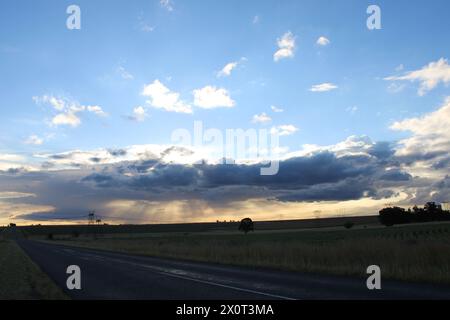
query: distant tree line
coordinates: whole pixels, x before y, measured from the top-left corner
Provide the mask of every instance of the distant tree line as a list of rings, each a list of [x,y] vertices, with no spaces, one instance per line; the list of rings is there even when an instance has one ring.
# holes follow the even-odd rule
[[[416,206],[407,209],[399,207],[388,207],[383,209],[379,211],[379,222],[386,226],[391,226],[395,224],[401,224],[422,222],[443,221],[450,221],[450,211],[443,210],[441,205],[434,202],[427,202],[423,208]]]

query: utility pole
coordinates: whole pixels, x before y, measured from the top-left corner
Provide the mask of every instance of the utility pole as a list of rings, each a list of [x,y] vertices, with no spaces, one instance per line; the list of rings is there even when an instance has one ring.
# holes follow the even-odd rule
[[[95,223],[95,210],[91,210],[93,211],[89,211],[88,218],[88,224],[90,225]]]

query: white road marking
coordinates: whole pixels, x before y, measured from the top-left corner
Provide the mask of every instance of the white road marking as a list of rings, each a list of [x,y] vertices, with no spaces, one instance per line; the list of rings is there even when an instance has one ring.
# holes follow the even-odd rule
[[[181,279],[196,282],[219,287],[226,288],[238,291],[256,294],[273,298],[287,300],[297,300],[294,298],[288,297],[269,293],[227,285],[205,280],[198,279],[190,277],[180,275],[180,273],[190,273],[177,269],[172,269],[169,271],[165,268],[158,267],[144,264],[140,263],[136,263],[106,256],[100,256],[90,253],[82,253],[86,256],[80,256],[78,257],[84,260],[93,260],[92,257],[96,260],[100,258],[102,261],[108,260],[112,261],[150,269],[159,273],[160,274],[167,276]]]
[[[208,281],[182,276],[177,275],[164,272],[159,272],[162,274],[169,276],[186,280],[188,280],[201,283],[215,286],[222,287],[235,290],[240,291],[266,296],[273,298],[276,298],[286,300],[297,300],[294,298],[286,297],[284,296],[267,293],[243,288],[226,285]]]
[[[201,283],[211,285],[235,290],[245,292],[261,295],[273,298],[281,299],[286,300],[297,300],[294,298],[288,297],[269,293],[248,289],[227,285],[205,280],[198,279],[190,277],[179,275],[182,273],[189,274],[181,270],[174,269],[170,272],[165,268],[158,267],[144,264],[131,262],[109,257],[107,257],[108,260],[145,268],[150,269],[159,273],[163,275],[182,279]]]

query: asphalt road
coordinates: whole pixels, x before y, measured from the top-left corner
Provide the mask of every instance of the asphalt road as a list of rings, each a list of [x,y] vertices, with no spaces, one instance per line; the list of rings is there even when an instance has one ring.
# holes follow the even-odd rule
[[[300,299],[450,299],[450,287],[405,283],[393,281],[382,281],[382,290],[367,290],[366,279],[298,273],[235,267],[206,263],[200,263],[131,255],[52,244],[22,239],[17,239],[18,243],[31,258],[73,299],[167,299],[186,300],[225,299],[229,300]],[[66,270],[69,265],[78,265],[81,270],[81,290],[68,290],[66,286],[67,277]]]

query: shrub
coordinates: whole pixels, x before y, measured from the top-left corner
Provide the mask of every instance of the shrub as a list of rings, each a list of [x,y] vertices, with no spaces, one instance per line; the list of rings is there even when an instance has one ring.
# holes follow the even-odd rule
[[[249,218],[245,218],[243,219],[242,219],[239,226],[239,230],[244,232],[246,234],[250,231],[254,231],[254,225],[253,221]]]
[[[354,223],[350,221],[349,221],[345,223],[344,226],[346,229],[351,229],[354,225]]]

